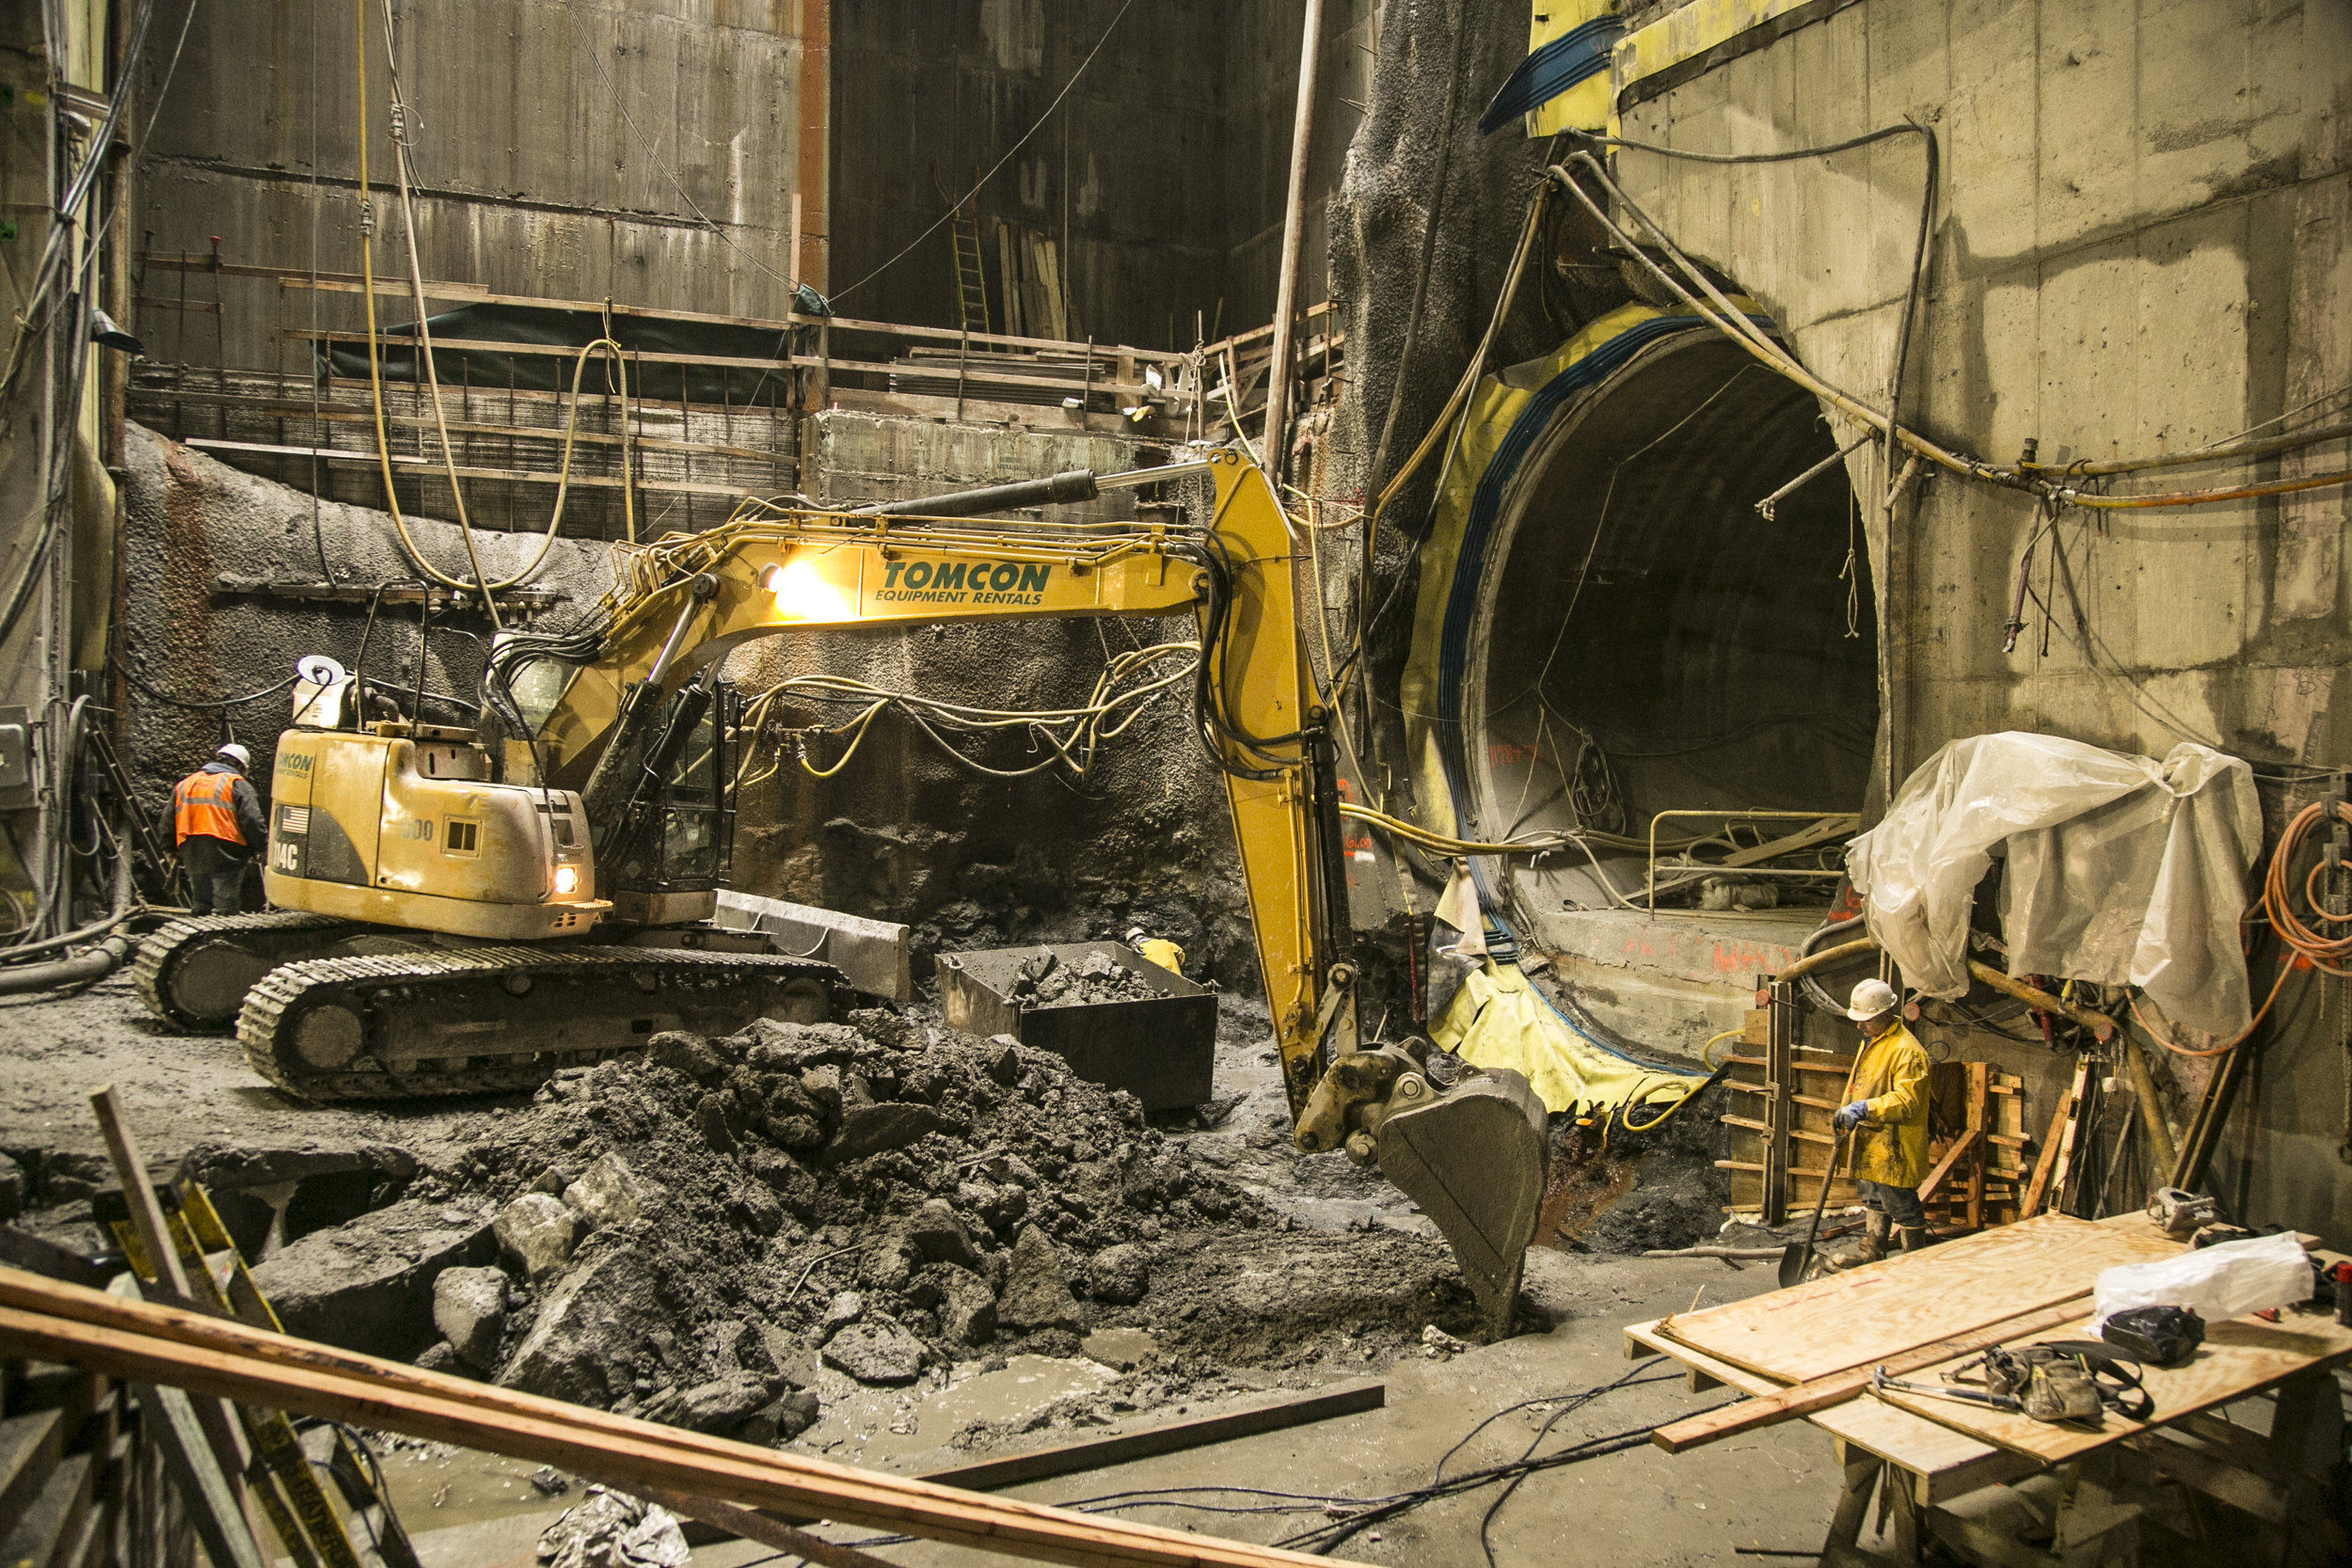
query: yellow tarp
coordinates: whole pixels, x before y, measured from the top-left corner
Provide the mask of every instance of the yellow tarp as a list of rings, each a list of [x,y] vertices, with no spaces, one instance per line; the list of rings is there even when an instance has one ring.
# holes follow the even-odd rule
[[[1631,1105],[1661,1106],[1688,1095],[1705,1081],[1705,1075],[1674,1075],[1630,1062],[1597,1047],[1572,1031],[1542,998],[1517,966],[1489,961],[1481,972],[1470,974],[1430,1028],[1432,1041],[1478,1068],[1516,1069],[1527,1078],[1549,1113]]]

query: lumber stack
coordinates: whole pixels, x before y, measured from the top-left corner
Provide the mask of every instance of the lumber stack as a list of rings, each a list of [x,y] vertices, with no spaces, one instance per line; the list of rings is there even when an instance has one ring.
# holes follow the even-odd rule
[[[0,1354],[67,1364],[101,1376],[408,1434],[559,1465],[618,1488],[728,1505],[727,1521],[741,1524],[738,1510],[828,1520],[1046,1561],[1155,1568],[1262,1568],[1330,1562],[1328,1559],[1060,1510],[812,1460],[449,1377],[215,1318],[0,1269]]]
[[[183,1513],[169,1504],[160,1452],[141,1421],[142,1411],[119,1382],[73,1367],[12,1359],[0,1362],[0,1562],[43,1568],[110,1568],[118,1563],[155,1568],[194,1562],[194,1542]]]

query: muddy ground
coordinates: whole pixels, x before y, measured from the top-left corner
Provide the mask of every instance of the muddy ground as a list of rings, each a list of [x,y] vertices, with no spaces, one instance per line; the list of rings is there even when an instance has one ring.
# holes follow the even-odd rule
[[[105,1174],[87,1092],[112,1082],[153,1161],[193,1160],[297,1332],[625,1412],[848,1458],[1033,1445],[1040,1433],[1364,1375],[1474,1333],[1474,1307],[1433,1226],[1375,1173],[1295,1149],[1261,1005],[1223,995],[1214,1096],[1200,1110],[1145,1117],[1131,1101],[1072,1078],[1052,1056],[959,1037],[929,1007],[723,1041],[668,1040],[646,1060],[571,1075],[533,1096],[434,1104],[308,1107],[261,1085],[228,1037],[174,1035],[151,1019],[119,977],[72,998],[0,1006],[0,1148],[17,1164],[21,1227],[87,1253],[101,1248],[87,1199]],[[1624,1294],[1610,1257],[1699,1240],[1721,1224],[1711,1108],[1698,1101],[1657,1134],[1609,1143],[1563,1122],[1545,1230],[1563,1250],[1525,1329],[1611,1309]],[[566,1325],[620,1321],[619,1338]]]

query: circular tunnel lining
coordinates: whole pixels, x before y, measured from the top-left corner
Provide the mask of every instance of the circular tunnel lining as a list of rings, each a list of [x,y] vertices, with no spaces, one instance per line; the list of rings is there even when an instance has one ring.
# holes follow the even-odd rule
[[[1465,671],[1462,769],[1483,836],[1573,828],[1645,838],[1656,812],[1695,809],[1857,810],[1863,801],[1878,715],[1875,615],[1866,550],[1844,466],[1836,464],[1760,517],[1755,503],[1836,451],[1814,398],[1710,331],[1694,330],[1656,344],[1555,413],[1503,497]],[[1530,913],[1612,903],[1589,867],[1555,856],[1518,873]],[[1623,853],[1609,867],[1621,890],[1639,890],[1645,856]],[[1785,902],[1826,900],[1831,885],[1774,879]]]

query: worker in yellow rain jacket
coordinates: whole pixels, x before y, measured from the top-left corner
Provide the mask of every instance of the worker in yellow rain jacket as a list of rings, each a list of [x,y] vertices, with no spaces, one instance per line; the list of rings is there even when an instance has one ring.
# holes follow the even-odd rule
[[[1847,1015],[1857,1023],[1865,1042],[1848,1080],[1847,1101],[1833,1117],[1836,1129],[1851,1132],[1851,1165],[1867,1214],[1862,1261],[1874,1261],[1885,1255],[1891,1228],[1907,1253],[1927,1244],[1926,1219],[1916,1189],[1927,1176],[1930,1108],[1929,1062],[1925,1051],[1900,1021],[1897,992],[1885,982],[1872,977],[1858,983],[1851,994]]]
[[[245,776],[251,759],[246,747],[232,742],[219,748],[211,761],[177,784],[159,825],[164,835],[176,847],[190,888],[192,914],[200,915],[239,913],[246,871],[254,854],[267,845],[267,823],[258,793]]]

